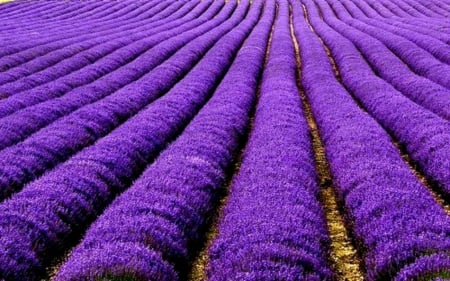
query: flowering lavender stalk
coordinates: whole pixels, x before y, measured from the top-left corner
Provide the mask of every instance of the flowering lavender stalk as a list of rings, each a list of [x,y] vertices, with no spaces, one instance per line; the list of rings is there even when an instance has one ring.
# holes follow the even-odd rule
[[[340,199],[344,202],[348,223],[353,226],[353,231],[365,264],[367,280],[392,280],[402,269],[414,264],[422,264],[420,259],[435,253],[444,254],[450,250],[450,219],[441,206],[436,203],[428,190],[418,180],[403,161],[398,151],[392,144],[388,135],[369,115],[362,112],[341,85],[334,78],[331,66],[325,64],[327,57],[318,40],[313,35],[307,36],[308,30],[299,6],[293,10],[298,12],[296,27],[303,26],[297,33],[303,57],[302,66],[303,70],[302,81],[309,98],[324,142],[327,157]],[[374,75],[356,51],[353,45],[325,24],[320,18],[311,0],[303,0],[308,9],[309,17],[315,29],[329,47],[338,65],[343,82],[369,112],[383,125],[388,125],[385,121],[397,112],[404,115],[409,111],[419,117],[422,109],[405,98],[382,80]],[[397,122],[404,126],[417,123],[409,116],[405,119],[396,118]],[[439,270],[447,267],[427,268],[439,275]],[[440,118],[426,112],[430,120],[436,121]],[[330,14],[323,13],[325,21],[329,20]],[[324,12],[321,1],[315,0]],[[320,78],[322,83],[315,82]]]

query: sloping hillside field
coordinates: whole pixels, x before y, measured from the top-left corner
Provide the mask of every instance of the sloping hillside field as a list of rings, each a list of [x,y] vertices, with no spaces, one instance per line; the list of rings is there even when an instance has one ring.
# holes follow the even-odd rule
[[[20,0],[0,4],[0,219],[0,281],[176,281],[391,281],[450,281],[450,0],[99,0],[39,1]]]

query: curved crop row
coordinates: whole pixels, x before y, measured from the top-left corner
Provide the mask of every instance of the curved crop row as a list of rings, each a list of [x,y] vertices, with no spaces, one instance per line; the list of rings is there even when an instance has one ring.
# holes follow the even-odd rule
[[[199,16],[198,30],[192,29],[183,30],[179,29],[173,31],[185,31],[185,35],[180,35],[175,39],[169,40],[158,44],[160,37],[149,38],[152,43],[157,45],[145,54],[138,58],[122,70],[107,74],[104,78],[87,85],[71,91],[59,98],[51,99],[52,92],[41,92],[43,96],[36,94],[30,95],[30,93],[19,94],[0,102],[0,115],[9,115],[0,119],[0,150],[10,146],[24,139],[40,129],[50,124],[56,120],[86,105],[101,103],[103,98],[110,96],[114,98],[121,95],[120,93],[132,91],[140,85],[145,85],[149,79],[157,78],[151,75],[151,70],[167,59],[185,44],[209,28],[213,28],[215,22],[203,27],[199,24],[206,22],[214,16],[221,5],[213,5],[205,12],[211,2],[204,1],[204,5],[200,5],[197,10],[192,11],[191,17]],[[22,106],[27,108],[18,111]],[[140,80],[135,78],[141,76]],[[39,104],[33,106],[34,102]],[[225,19],[226,15],[220,18]],[[189,25],[185,28],[193,27]],[[132,48],[129,53],[133,52]]]
[[[17,0],[0,6],[0,116],[0,281],[36,281],[48,278],[55,281],[146,280],[270,281],[275,280],[348,281],[441,281],[450,277],[450,0],[203,0],[39,1]]]
[[[367,0],[368,4],[369,4],[378,12],[382,12],[384,15],[384,17],[391,18],[392,20],[396,20],[409,23],[409,24],[413,24],[417,25],[433,30],[440,31],[439,26],[443,24],[446,21],[448,24],[448,20],[444,18],[439,19],[435,19],[431,17],[424,18],[406,17],[400,17],[396,16],[390,11],[386,7],[379,3],[381,1],[377,0]],[[389,13],[395,16],[386,16],[386,13]],[[395,10],[396,8],[391,6],[391,10]]]
[[[274,28],[267,65],[264,70],[260,92],[260,96],[255,115],[254,126],[244,153],[240,169],[231,186],[231,190],[218,227],[218,237],[214,240],[209,252],[208,280],[332,280],[332,274],[326,259],[329,241],[323,210],[318,199],[319,188],[314,163],[313,150],[306,118],[301,108],[301,101],[296,82],[296,68],[295,53],[289,26],[289,6],[287,1],[278,1],[278,13]]]
[[[366,18],[362,15],[358,13],[359,9],[350,1],[343,1],[339,4],[343,5],[347,8],[348,12],[353,14],[353,18],[377,28],[403,37],[414,43],[419,47],[425,50],[430,53],[436,58],[447,64],[450,64],[450,52],[448,52],[448,45],[436,39],[431,36],[421,34],[416,32],[412,30],[407,30],[403,28],[400,28],[390,24],[386,24],[376,20]]]
[[[406,42],[415,48],[421,48],[432,54],[436,58],[447,64],[450,64],[450,58],[446,49],[447,45],[435,39],[431,36],[426,35],[415,32],[414,30],[401,28],[375,20],[364,17],[360,12],[356,5],[352,1],[348,0],[340,3],[335,3],[341,6],[345,7],[345,18],[350,19],[348,15],[352,14],[354,18],[350,21],[356,20],[371,26],[375,28],[385,30],[394,35],[397,35],[408,40],[402,42]],[[415,45],[410,43],[410,42],[417,44]],[[428,54],[421,52],[425,55]]]
[[[45,265],[69,246],[70,241],[79,237],[81,233],[119,193],[125,190],[159,151],[179,132],[202,101],[201,96],[207,95],[208,88],[202,90],[194,100],[179,100],[179,107],[186,106],[186,111],[180,112],[170,96],[179,96],[186,91],[193,91],[197,88],[188,80],[183,84],[189,88],[173,88],[177,91],[170,95],[167,101],[163,98],[150,105],[143,111],[109,134],[37,180],[27,185],[25,189],[0,205],[0,212],[3,219],[0,223],[0,278],[11,280],[36,280],[43,272]],[[218,39],[244,18],[248,8],[248,3],[242,2],[238,6],[236,11],[230,19],[218,27],[222,32],[203,34],[203,41],[193,41],[189,47],[196,46],[198,50],[190,49],[192,53],[206,51]],[[199,71],[205,73],[211,70],[203,68],[218,57],[215,51],[202,65]],[[209,88],[214,87],[216,76],[227,69],[219,68],[213,72]],[[227,2],[225,10],[234,10],[236,2]],[[166,65],[165,69],[175,72],[180,71],[177,66]],[[220,50],[227,50],[229,46],[217,45]],[[227,57],[221,63],[226,66]],[[123,104],[115,104],[117,108]]]
[[[81,3],[77,3],[73,6],[63,5],[54,2],[48,1],[43,1],[37,4],[32,5],[32,3],[28,3],[28,7],[25,5],[21,5],[9,13],[2,13],[1,19],[7,22],[8,20],[21,19],[21,18],[28,19],[38,18],[46,13],[47,11],[49,15],[53,15],[57,16],[65,13],[68,11],[76,11],[82,7]],[[98,3],[97,6],[101,6],[101,3]],[[25,9],[29,7],[31,9]]]
[[[23,32],[32,31],[41,31],[45,28],[52,27],[56,22],[60,24],[55,31],[60,31],[62,27],[67,28],[69,30],[74,29],[74,27],[83,27],[79,22],[83,21],[90,24],[108,20],[115,16],[118,20],[131,18],[130,11],[134,10],[135,6],[130,3],[120,2],[121,3],[107,2],[99,2],[87,5],[85,1],[83,2],[75,2],[74,5],[62,5],[61,10],[54,6],[52,7],[45,6],[40,9],[42,13],[37,8],[33,7],[31,13],[21,15],[12,19],[5,19],[4,22],[8,23],[11,28],[7,30],[2,30],[1,33]],[[148,3],[148,4],[155,5],[157,1]],[[23,25],[24,22],[30,23],[27,25]],[[46,1],[47,3],[51,3],[50,1]]]
[[[192,1],[184,5],[178,2],[177,5],[172,5],[162,11],[155,11],[159,16],[147,22],[143,21],[135,24],[137,26],[129,25],[125,25],[125,30],[115,30],[110,34],[103,36],[99,34],[91,40],[76,43],[38,57],[11,69],[0,73],[0,92],[4,95],[9,96],[21,91],[30,89],[38,85],[46,83],[79,69],[89,64],[93,64],[114,51],[129,45],[134,42],[155,34],[177,26],[171,22],[184,17],[200,2]]]
[[[101,61],[105,66],[112,65],[116,67],[116,71],[105,73],[98,71],[97,66],[101,63],[94,64],[56,80],[27,91],[22,92],[0,101],[0,117],[5,117],[23,108],[62,96],[67,96],[69,92],[72,96],[79,94],[92,97],[81,102],[89,103],[106,96],[141,78],[177,50],[197,36],[209,29],[213,28],[215,22],[209,22],[212,17],[217,14],[224,4],[219,1],[213,3],[206,12],[210,2],[205,1],[200,5],[188,17],[189,21],[175,28],[156,34],[145,39],[141,42],[137,42],[117,51],[109,57],[105,58]],[[135,51],[146,51],[138,57],[133,56]],[[123,67],[119,67],[128,60],[130,61]],[[125,54],[125,62],[122,60]],[[85,83],[89,84],[82,86]]]
[[[4,199],[21,188],[25,183],[35,178],[69,157],[74,153],[110,132],[114,128],[168,90],[198,62],[216,40],[226,33],[238,23],[242,16],[242,11],[227,19],[235,8],[235,4],[228,4],[217,17],[206,24],[179,36],[176,40],[187,42],[200,35],[196,40],[192,41],[173,55],[170,59],[164,62],[149,73],[142,79],[125,87],[102,100],[86,106],[45,128],[24,141],[0,152],[0,199]],[[36,120],[28,125],[24,124],[25,128],[31,129],[35,126],[47,122],[51,111],[55,112],[54,118],[58,117],[59,112],[64,108],[80,100],[76,96],[73,101],[66,102],[63,98],[54,102],[50,101],[48,106],[41,107],[39,113],[43,114],[42,120],[35,117]],[[156,59],[161,59],[168,50],[163,48],[162,54],[156,52],[152,53]],[[170,43],[165,46],[172,48],[181,47]],[[4,134],[6,140],[9,134]],[[55,140],[49,142],[49,138]]]
[[[191,5],[175,6],[160,13],[168,18],[153,22],[148,25],[143,24],[144,28],[149,28],[149,30],[126,39],[114,41],[110,39],[100,45],[95,40],[87,42],[93,47],[85,51],[79,46],[71,46],[64,48],[62,52],[56,51],[32,60],[20,66],[0,74],[0,78],[5,81],[16,80],[0,86],[0,92],[3,98],[20,94],[34,95],[33,92],[46,87],[51,89],[52,83],[60,83],[72,88],[79,87],[94,81],[111,72],[128,64],[152,47],[164,40],[170,39],[170,35],[176,32],[188,31],[192,27],[192,22],[212,1],[205,1],[194,10]],[[166,15],[166,11],[172,14],[170,16]],[[103,40],[108,38],[99,38]]]
[[[341,71],[343,82],[363,105],[369,113],[403,145],[411,157],[415,161],[428,177],[438,182],[445,193],[450,194],[450,176],[448,172],[450,168],[450,125],[448,121],[441,118],[409,100],[391,86],[381,79],[375,76],[370,68],[358,52],[354,45],[349,40],[357,45],[361,45],[367,38],[364,34],[337,24],[325,2],[321,0],[314,0],[321,8],[325,22],[344,35],[333,35],[333,40],[321,34],[329,46]],[[369,77],[367,81],[362,77]]]
[[[426,78],[416,74],[404,64],[402,60],[397,57],[385,46],[380,42],[364,33],[354,30],[353,33],[358,35],[359,40],[353,40],[354,44],[358,47],[363,56],[380,77],[384,79],[409,98],[415,102],[443,118],[450,120],[450,90]],[[344,36],[350,33],[352,29],[344,25],[337,21],[333,21],[334,25],[339,26],[340,30],[345,30]]]
[[[393,144],[389,136],[377,122],[361,110],[346,90],[336,79],[326,53],[315,34],[310,31],[298,2],[294,2],[294,16],[296,32],[300,47],[302,59],[302,80],[323,140],[332,175],[340,198],[345,206],[347,220],[352,229],[364,261],[367,280],[392,280],[403,268],[417,265],[424,266],[422,259],[438,253],[442,255],[450,250],[450,218],[410,170]],[[314,27],[326,43],[335,44],[330,48],[338,64],[345,84],[353,83],[353,87],[348,86],[365,105],[366,95],[377,99],[377,94],[364,88],[360,89],[360,85],[369,83],[380,88],[382,83],[376,81],[376,76],[367,74],[364,68],[353,65],[353,71],[341,69],[341,65],[348,64],[344,60],[356,61],[360,59],[350,52],[347,44],[338,44],[345,41],[322,23],[311,1],[304,0],[308,8],[309,17]],[[423,272],[440,274],[440,270],[446,267],[428,267]],[[349,72],[360,73],[357,78]],[[368,92],[362,97],[361,90]],[[390,99],[395,100],[392,93]],[[316,83],[319,78],[322,83]],[[368,106],[370,113],[372,107]],[[384,103],[389,103],[386,98]],[[440,261],[449,260],[445,258]]]
[[[228,72],[211,99],[184,131],[182,135],[176,139],[128,190],[118,198],[90,228],[81,244],[76,248],[66,264],[62,267],[55,280],[88,280],[108,276],[112,278],[125,275],[140,280],[179,280],[187,269],[196,243],[201,236],[202,228],[207,221],[207,216],[215,206],[226,176],[226,171],[232,161],[249,120],[249,113],[255,99],[256,86],[264,55],[264,47],[267,40],[274,9],[273,4],[267,4],[262,18],[241,49]],[[236,45],[245,38],[257,19],[262,6],[262,1],[254,1],[249,21],[240,29],[230,33],[229,44]]]
[[[102,36],[113,35],[118,31],[123,31],[129,28],[136,26],[140,23],[144,24],[149,21],[164,19],[163,15],[157,13],[160,11],[166,10],[172,6],[181,6],[182,2],[165,1],[157,5],[146,11],[149,17],[147,20],[133,20],[109,22],[102,22],[101,28],[96,28],[92,25],[85,23],[78,28],[71,26],[77,31],[76,33],[61,28],[65,32],[61,35],[58,31],[58,23],[55,23],[56,27],[50,27],[52,32],[45,32],[37,30],[33,30],[30,34],[24,33],[19,37],[25,37],[30,39],[34,39],[37,34],[44,33],[44,35],[39,37],[39,41],[45,40],[50,41],[40,45],[36,40],[22,40],[16,44],[9,41],[7,47],[1,51],[0,64],[0,69],[5,71],[30,61],[39,56],[50,54],[55,51],[64,52],[64,48],[68,48],[67,52],[76,47],[80,48],[85,44],[85,41],[94,40]]]
[[[89,16],[95,19],[100,11],[105,10],[107,11],[114,7],[116,3],[103,3],[99,2],[94,5],[84,2],[85,3],[80,2],[74,3],[76,5],[61,5],[61,2],[56,5],[52,5],[51,1],[42,1],[40,2],[35,2],[29,13],[22,13],[22,14],[10,19],[4,19],[4,23],[9,23],[10,29],[1,30],[0,34],[5,35],[15,32],[23,32],[23,34],[27,34],[32,33],[33,30],[42,32],[43,28],[52,26],[56,22],[58,22],[58,18],[65,14],[76,17],[77,13],[80,15]],[[74,20],[65,23],[60,20],[61,26],[59,27],[66,27],[70,31],[82,26]],[[80,13],[83,8],[91,13]],[[55,32],[60,32],[61,30],[57,26]],[[24,22],[29,22],[29,25],[23,25]],[[73,26],[66,25],[70,22]],[[101,17],[97,19],[101,22]],[[90,21],[86,20],[86,24]],[[42,5],[36,8],[40,4]]]
[[[450,35],[446,33],[437,31],[429,28],[430,27],[425,27],[408,23],[405,19],[387,19],[382,17],[377,13],[375,9],[370,6],[367,2],[363,1],[352,1],[352,3],[359,7],[361,10],[368,18],[375,19],[380,22],[381,22],[407,30],[411,30],[425,35],[431,36],[445,43],[450,43]]]
[[[368,35],[372,36],[384,44],[415,72],[449,89],[450,89],[450,65],[441,62],[412,42],[398,35],[387,33],[384,31],[359,21],[354,20],[346,14],[345,9],[336,2],[331,1],[327,0],[334,12],[338,15],[338,19],[350,26],[363,32]]]
[[[94,39],[98,36],[113,33],[114,29],[123,29],[124,22],[119,21],[105,22],[101,21],[96,24],[88,24],[81,21],[78,25],[72,24],[73,31],[67,28],[62,28],[58,33],[58,24],[51,29],[51,33],[36,30],[32,30],[30,34],[24,34],[20,36],[29,39],[27,40],[20,40],[16,43],[9,42],[0,52],[1,70],[6,70],[30,60],[39,55],[43,55],[55,50],[63,48],[69,45],[78,43],[88,39]],[[160,19],[162,15],[154,14],[155,11],[163,10],[170,6],[171,1],[165,1],[144,12],[151,20],[153,16]],[[37,40],[31,40],[41,33],[45,34]],[[134,21],[126,21],[128,24]]]

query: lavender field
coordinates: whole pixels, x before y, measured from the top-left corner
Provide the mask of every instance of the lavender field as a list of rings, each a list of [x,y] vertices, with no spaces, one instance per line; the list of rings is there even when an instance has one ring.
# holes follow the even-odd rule
[[[136,280],[173,281],[300,281],[369,281],[450,280],[450,0],[67,0],[19,0],[0,4],[0,228],[0,280],[5,281],[125,281]]]

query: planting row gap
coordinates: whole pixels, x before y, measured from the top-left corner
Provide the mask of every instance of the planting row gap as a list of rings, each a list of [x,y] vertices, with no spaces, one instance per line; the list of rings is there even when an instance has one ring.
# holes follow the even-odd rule
[[[311,131],[315,162],[320,184],[320,200],[325,212],[327,226],[331,242],[330,249],[331,251],[329,260],[337,276],[338,280],[359,281],[364,280],[361,268],[361,262],[356,249],[352,241],[351,234],[347,229],[343,217],[343,211],[342,204],[338,204],[336,194],[334,190],[328,161],[325,156],[325,150],[315,121],[312,114],[310,105],[304,92],[301,82],[301,61],[299,47],[297,40],[294,34],[292,12],[290,21],[291,33],[294,42],[297,65],[297,82],[303,106],[309,127]],[[336,74],[339,76],[337,68],[334,64],[333,67]],[[329,50],[328,55],[330,56]]]
[[[254,123],[254,118],[256,106],[254,106],[251,112],[249,125],[246,134],[243,138],[241,149],[238,154],[232,170],[227,181],[225,189],[226,194],[224,194],[220,200],[219,205],[211,216],[211,222],[206,231],[203,242],[204,242],[192,264],[191,271],[188,275],[187,281],[203,281],[207,280],[206,271],[209,262],[208,251],[212,243],[218,235],[218,228],[220,220],[222,216],[223,210],[227,203],[228,195],[230,193],[234,175],[238,175],[242,159],[248,139],[253,129]],[[275,23],[273,23],[266,48],[263,67],[264,70],[269,57],[269,53],[272,40]],[[261,81],[259,81],[256,93],[256,101],[258,101],[260,95]],[[275,18],[277,17],[278,9],[275,10]]]
[[[442,207],[446,212],[446,213],[450,215],[450,197],[448,198],[442,193],[439,185],[428,179],[425,176],[422,172],[410,157],[406,151],[399,144],[399,140],[398,140],[388,132],[387,132],[391,139],[394,145],[398,150],[404,161],[408,166],[413,174],[417,177],[422,184],[427,187],[431,194],[434,198]],[[335,71],[337,80],[341,83],[344,88],[346,88],[349,93],[352,94],[351,92],[342,82],[340,73],[336,63],[328,47],[319,35],[316,33],[314,28],[309,21],[309,17],[306,17],[306,21],[311,29],[317,36],[322,44],[330,59],[332,66]],[[370,113],[366,111],[363,105],[352,95],[352,97],[361,110],[371,115]],[[371,68],[375,75],[377,73],[367,61],[366,62]],[[304,4],[302,4],[306,16],[307,14],[308,16],[306,8]],[[365,60],[365,57],[361,54],[361,58]]]

